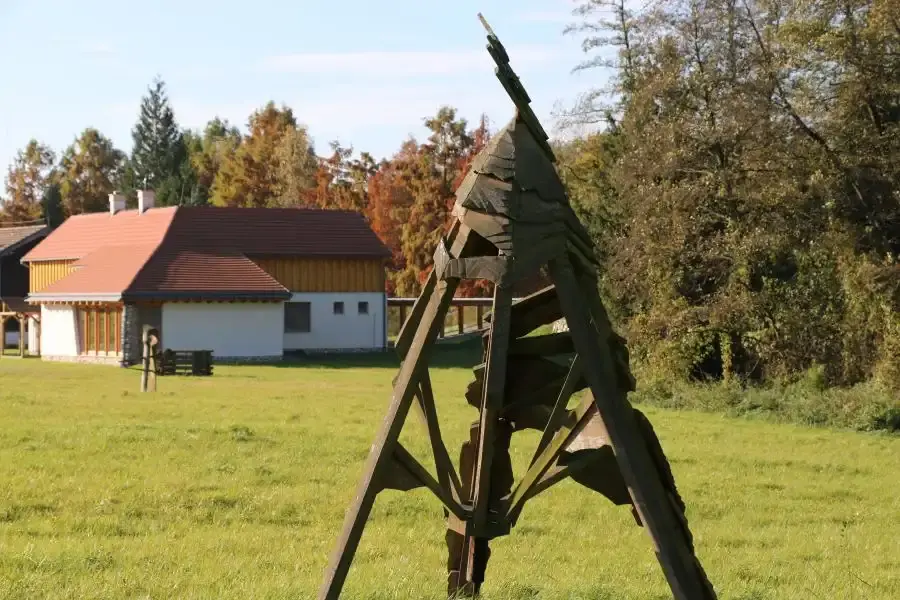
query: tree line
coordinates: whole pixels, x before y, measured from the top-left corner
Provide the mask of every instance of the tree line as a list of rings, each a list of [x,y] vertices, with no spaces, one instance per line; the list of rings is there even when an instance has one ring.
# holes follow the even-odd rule
[[[613,74],[610,85],[589,90],[563,117],[563,123],[593,126],[595,132],[555,146],[560,171],[573,204],[590,229],[602,263],[601,289],[617,327],[627,335],[634,360],[666,378],[775,381],[817,369],[827,384],[845,385],[874,381],[900,387],[900,51],[900,0],[676,0],[647,3],[637,10],[623,0],[580,0],[566,34],[580,36],[588,58],[578,69]],[[491,136],[485,118],[472,127],[447,106],[425,121],[430,134],[426,141],[406,140],[395,155],[383,161],[333,142],[327,157],[317,157],[309,134],[287,107],[265,106],[250,116],[246,134],[216,118],[201,132],[179,130],[161,81],[156,81],[142,103],[131,156],[125,156],[97,131],[87,129],[57,161],[52,151],[34,140],[18,155],[9,172],[3,212],[7,220],[52,219],[104,208],[110,189],[156,188],[160,204],[240,206],[308,206],[361,211],[393,253],[388,293],[415,296],[446,224],[454,192],[471,160]],[[489,290],[469,286],[464,293],[481,294]]]
[[[0,224],[45,222],[55,227],[70,215],[108,210],[108,194],[115,190],[125,194],[129,206],[135,206],[137,189],[154,189],[158,206],[293,207],[350,210],[362,213],[394,255],[388,278],[389,294],[416,295],[453,204],[453,193],[473,157],[489,138],[488,122],[483,116],[473,128],[450,107],[442,107],[424,122],[430,135],[423,142],[408,138],[393,157],[378,161],[366,151],[356,156],[352,148],[333,141],[325,157],[317,156],[310,135],[289,107],[269,103],[249,116],[246,133],[226,120],[215,117],[200,131],[179,128],[163,80],[156,78],[142,99],[138,119],[132,130],[133,149],[128,156],[96,129],[86,128],[58,158],[53,149],[33,139],[17,154],[7,173],[5,193],[0,209]],[[461,293],[482,293],[478,284],[468,284]]]
[[[567,117],[575,122],[603,122],[603,132],[576,141],[565,149],[561,167],[573,202],[589,225],[603,258],[603,292],[638,361],[669,377],[774,380],[815,369],[824,383],[846,385],[873,380],[900,388],[900,0],[676,0],[648,3],[638,10],[622,0],[582,0],[568,33],[581,36],[590,56],[579,68],[589,72],[607,68],[614,76],[609,86],[588,91]],[[900,418],[894,393],[895,418]]]

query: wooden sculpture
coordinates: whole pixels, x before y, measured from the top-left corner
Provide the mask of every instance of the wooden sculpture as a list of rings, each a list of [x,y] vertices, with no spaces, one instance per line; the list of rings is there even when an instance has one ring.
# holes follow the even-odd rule
[[[458,189],[452,228],[434,253],[434,268],[395,343],[402,362],[387,415],[370,455],[357,493],[319,595],[320,600],[338,599],[376,495],[383,489],[408,490],[425,486],[444,504],[448,517],[448,594],[453,597],[477,595],[488,564],[490,539],[509,534],[527,500],[567,477],[606,496],[617,505],[630,505],[636,520],[648,531],[666,578],[677,600],[715,600],[715,594],[695,554],[683,504],[665,456],[649,421],[627,401],[627,393],[635,388],[624,340],[614,333],[598,293],[597,264],[590,238],[572,209],[553,165],[555,158],[542,128],[529,106],[530,100],[510,66],[506,51],[482,17],[488,36],[488,51],[498,65],[496,74],[517,108],[516,117],[487,144]],[[477,366],[465,399],[480,412],[462,449],[458,475],[441,437],[428,369],[429,355],[460,279],[487,279],[495,283],[492,312],[484,336],[484,363]],[[412,405],[419,409],[428,430],[437,474],[436,480],[397,440]],[[512,434],[528,428],[543,432],[527,472],[515,484],[508,450]],[[513,303],[512,285],[537,272],[546,273],[553,285]],[[565,317],[569,332],[526,337],[531,331]],[[573,410],[566,407],[574,392],[589,390]]]

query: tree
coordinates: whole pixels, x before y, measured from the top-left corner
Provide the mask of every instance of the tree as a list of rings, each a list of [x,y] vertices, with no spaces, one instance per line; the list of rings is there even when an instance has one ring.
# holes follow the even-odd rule
[[[182,204],[190,192],[193,176],[182,133],[179,128],[167,96],[164,82],[160,78],[156,78],[149,87],[146,95],[142,98],[139,118],[132,131],[133,149],[129,164],[134,186],[141,189],[154,189],[157,193],[157,199],[161,206]]]
[[[63,202],[59,184],[54,182],[46,187],[41,203],[43,214],[46,224],[52,228],[56,228],[65,220],[65,216]]]
[[[370,202],[368,189],[370,180],[379,170],[379,166],[369,152],[362,152],[358,158],[353,158],[353,147],[342,147],[339,142],[333,141],[330,145],[333,153],[328,157],[319,160],[315,178],[315,186],[310,192],[309,204],[323,208],[349,210],[366,213]]]
[[[456,109],[448,106],[442,106],[435,116],[424,120],[426,127],[432,132],[424,146],[426,152],[431,154],[434,167],[441,179],[441,183],[446,189],[455,180],[463,159],[472,148],[474,142],[473,137],[467,129],[467,120],[458,118]]]
[[[298,125],[291,109],[285,106],[278,108],[270,101],[264,108],[253,113],[249,120],[249,135],[243,138],[236,151],[226,157],[215,176],[212,188],[211,203],[224,206],[295,206],[302,203],[302,197],[307,189],[314,186],[316,165],[313,150],[305,128]]]
[[[191,192],[192,200],[188,203],[194,205],[209,203],[212,187],[216,176],[227,157],[233,154],[239,146],[242,138],[240,131],[226,121],[217,117],[208,122],[202,133],[186,132],[184,138],[191,166],[196,179]]]
[[[823,363],[829,380],[849,384],[871,375],[896,342],[896,328],[883,310],[894,303],[900,223],[897,198],[900,151],[897,141],[900,31],[886,1],[826,1],[680,0],[629,10],[622,1],[586,0],[576,12],[582,22],[568,31],[584,33],[584,46],[592,56],[581,68],[615,67],[612,86],[589,91],[569,119],[607,124],[607,130],[560,149],[561,172],[575,207],[588,221],[603,261],[602,286],[617,320],[628,335],[635,357],[665,375],[764,378],[793,375]],[[616,59],[600,51],[612,44]],[[599,10],[612,6],[611,19]]]
[[[122,179],[126,157],[123,152],[115,148],[112,142],[95,129],[87,128],[64,153],[60,165],[60,191],[64,208],[68,215],[108,210],[108,195],[116,190]]]
[[[25,148],[17,153],[13,163],[9,168],[6,180],[6,191],[8,196],[3,203],[3,211],[8,221],[15,222],[28,222],[39,220],[42,214],[41,199],[51,182],[55,157],[53,151],[32,138]]]

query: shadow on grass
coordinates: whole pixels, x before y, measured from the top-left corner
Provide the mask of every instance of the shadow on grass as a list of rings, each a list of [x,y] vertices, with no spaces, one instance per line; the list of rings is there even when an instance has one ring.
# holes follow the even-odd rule
[[[400,360],[393,348],[388,351],[349,353],[317,354],[300,354],[293,356],[285,356],[284,360],[273,365],[278,368],[333,368],[337,369],[354,368],[399,368]],[[482,343],[480,337],[472,337],[459,341],[448,341],[435,344],[431,351],[429,366],[436,368],[470,368],[482,361]]]

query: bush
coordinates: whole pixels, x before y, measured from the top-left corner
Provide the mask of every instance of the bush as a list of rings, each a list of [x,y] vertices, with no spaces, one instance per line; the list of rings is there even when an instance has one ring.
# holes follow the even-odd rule
[[[756,386],[747,386],[735,381],[707,383],[668,382],[659,378],[638,379],[638,389],[632,396],[632,401],[666,408],[716,412],[734,416],[746,416],[807,425],[846,428],[862,431],[875,431],[900,432],[900,394],[879,382],[872,381],[845,388],[827,387],[824,367],[818,366],[809,370],[800,378],[795,381]]]

